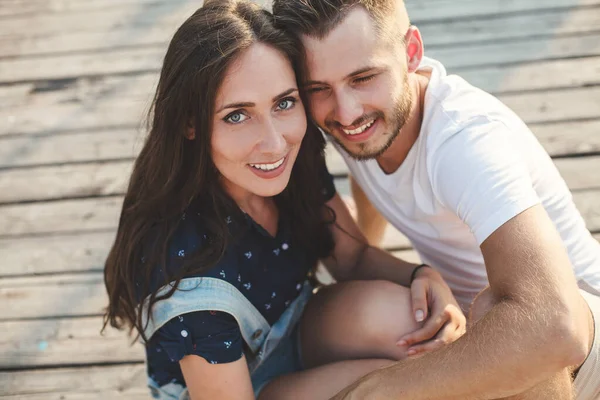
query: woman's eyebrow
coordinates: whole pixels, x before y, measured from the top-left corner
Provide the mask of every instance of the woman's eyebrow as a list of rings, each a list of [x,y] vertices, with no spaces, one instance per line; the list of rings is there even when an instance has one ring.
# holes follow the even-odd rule
[[[296,91],[298,91],[298,89],[294,87],[294,88],[287,89],[287,90],[283,92],[278,95],[273,97],[272,101],[274,102],[279,99],[292,93]]]
[[[218,110],[217,113],[229,108],[243,108],[248,107],[248,108],[256,106],[256,104],[251,102],[239,102],[235,103],[232,103],[225,105]],[[274,102],[277,100],[298,90],[297,88],[290,88],[279,94],[273,97],[272,101]]]
[[[255,105],[255,103],[249,102],[240,102],[236,103],[231,103],[224,106],[220,108],[217,112],[217,113],[229,108],[237,108],[254,107]]]

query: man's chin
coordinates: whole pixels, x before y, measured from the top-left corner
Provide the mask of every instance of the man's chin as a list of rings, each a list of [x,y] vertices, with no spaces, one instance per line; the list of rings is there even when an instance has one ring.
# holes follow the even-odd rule
[[[386,144],[379,146],[381,148],[374,148],[367,143],[356,143],[348,142],[341,140],[336,137],[330,136],[349,156],[358,161],[366,161],[374,159],[380,156],[389,146]]]

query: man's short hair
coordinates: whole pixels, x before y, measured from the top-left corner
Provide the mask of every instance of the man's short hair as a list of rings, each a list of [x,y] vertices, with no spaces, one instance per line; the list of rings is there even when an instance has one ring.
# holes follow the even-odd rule
[[[371,16],[379,33],[384,36],[391,35],[397,39],[402,39],[404,33],[396,29],[407,29],[409,24],[403,0],[274,0],[272,9],[277,25],[297,35],[305,35],[322,39],[332,30],[341,23],[350,11],[357,6],[362,6]],[[402,12],[400,20],[397,16],[398,12]]]

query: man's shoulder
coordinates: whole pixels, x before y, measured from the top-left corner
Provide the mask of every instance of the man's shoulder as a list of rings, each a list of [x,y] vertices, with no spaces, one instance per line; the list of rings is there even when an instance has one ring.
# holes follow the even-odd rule
[[[491,131],[506,130],[506,132],[526,130],[527,128],[520,118],[498,99],[492,95],[473,86],[457,75],[448,75],[440,78],[433,86],[429,87],[425,98],[422,128],[420,133],[425,137],[427,153],[438,151],[449,140],[470,142],[474,136],[479,136]]]

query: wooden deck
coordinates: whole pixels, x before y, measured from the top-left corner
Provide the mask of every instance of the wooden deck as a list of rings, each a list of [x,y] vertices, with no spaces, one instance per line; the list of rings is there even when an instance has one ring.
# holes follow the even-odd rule
[[[100,337],[101,311],[106,302],[102,278],[103,262],[114,234],[122,195],[133,160],[143,138],[141,119],[149,104],[166,45],[175,28],[199,5],[199,1],[185,0],[0,0],[0,305],[0,399],[46,400],[149,399],[144,383],[143,347],[129,345],[123,333],[111,331]],[[560,169],[590,230],[600,239],[600,0],[407,0],[413,21],[422,30],[428,55],[440,59],[451,73],[458,73],[476,85],[497,95],[529,124]],[[391,229],[386,233],[385,246],[408,257],[415,257],[406,238]],[[337,176],[338,191],[348,194],[346,170],[338,156],[330,152],[330,168]]]

